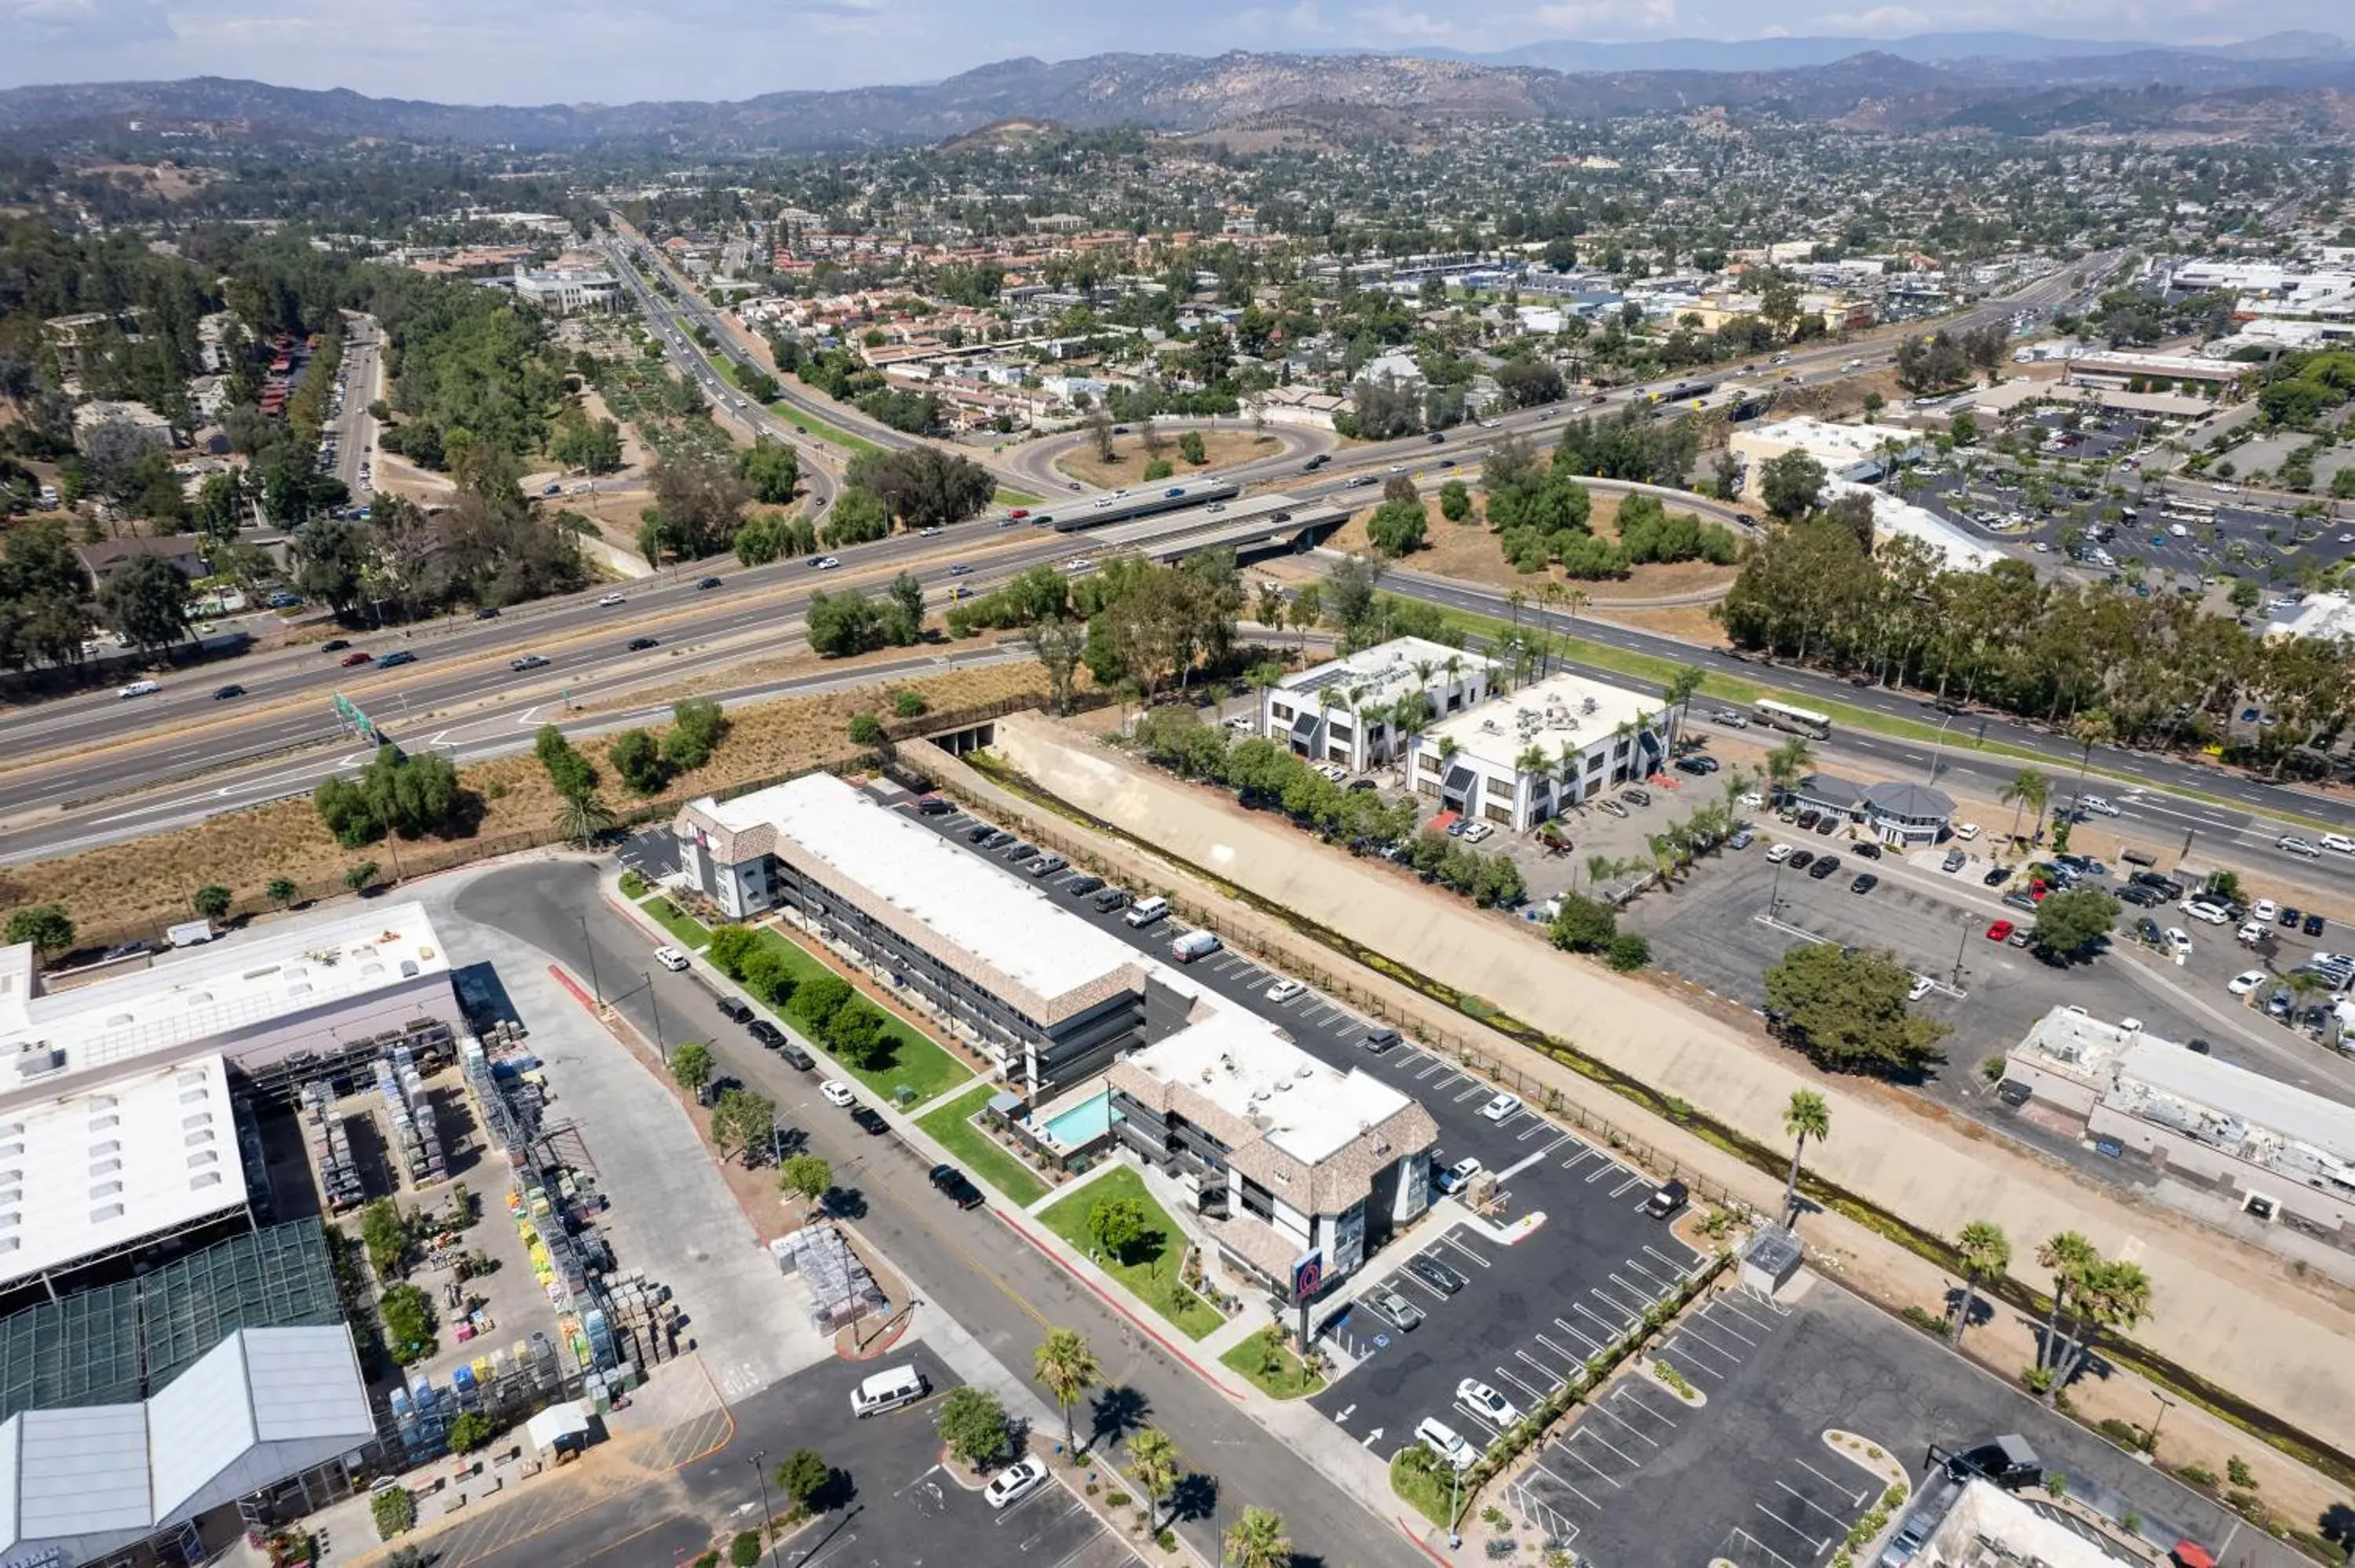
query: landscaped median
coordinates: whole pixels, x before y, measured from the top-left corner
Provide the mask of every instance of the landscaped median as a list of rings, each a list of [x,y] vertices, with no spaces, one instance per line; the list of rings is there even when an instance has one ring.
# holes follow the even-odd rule
[[[901,1018],[860,995],[851,980],[774,927],[724,927],[725,940],[714,940],[709,957],[721,971],[741,983],[765,1009],[790,1022],[832,1055],[844,1070],[879,1097],[903,1108],[927,1102],[973,1077],[973,1070]],[[806,1001],[823,994],[837,1000],[815,1016]]]
[[[699,950],[707,945],[710,937],[709,928],[680,909],[667,897],[658,895],[641,902],[639,906],[645,915],[663,927],[677,943],[689,951]]]
[[[1305,1362],[1292,1349],[1282,1328],[1272,1325],[1233,1345],[1220,1359],[1222,1364],[1238,1372],[1269,1396],[1286,1401],[1321,1391],[1327,1382],[1320,1366]]]
[[[1175,1223],[1146,1190],[1140,1174],[1124,1165],[1114,1168],[1040,1213],[1039,1217],[1058,1235],[1190,1339],[1199,1340],[1226,1321],[1218,1311],[1181,1282],[1182,1235]]]
[[[920,1118],[916,1125],[976,1176],[1019,1206],[1026,1208],[1048,1192],[1048,1184],[973,1123],[999,1088],[996,1084],[985,1084]]]
[[[1482,1487],[1500,1475],[1524,1454],[1542,1442],[1549,1429],[1658,1336],[1733,1260],[1731,1249],[1714,1253],[1671,1297],[1652,1305],[1636,1323],[1609,1345],[1586,1361],[1579,1375],[1559,1388],[1497,1439],[1456,1484],[1441,1469],[1442,1460],[1420,1444],[1411,1444],[1394,1456],[1391,1469],[1392,1490],[1442,1529],[1455,1530]]]

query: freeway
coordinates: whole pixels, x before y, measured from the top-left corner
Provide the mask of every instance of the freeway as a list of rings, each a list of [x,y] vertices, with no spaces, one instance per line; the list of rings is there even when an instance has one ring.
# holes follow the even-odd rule
[[[2073,738],[1990,713],[1942,714],[1925,698],[1881,686],[1861,686],[1809,670],[1717,652],[1708,658],[1712,673],[1765,686],[1797,701],[1838,704],[1938,729],[1937,740],[1886,736],[1849,726],[1837,726],[1841,747],[1890,766],[1891,778],[1931,778],[1990,800],[2028,762],[1974,749],[1997,745],[2033,754],[2056,781],[2055,808],[2076,798],[2081,760],[2090,770],[2083,790],[2109,797],[2119,813],[2105,824],[2155,852],[2195,859],[2199,842],[2230,844],[2235,859],[2307,883],[2355,890],[2355,858],[2328,853],[2318,860],[2277,849],[2273,841],[2287,830],[2313,838],[2310,830],[2286,828],[2284,812],[2348,827],[2355,822],[2354,804],[2161,756],[2097,746],[2087,755]],[[1682,663],[1700,661],[1703,650],[1668,637],[1525,605],[1520,620],[1622,651]],[[1513,614],[1501,589],[1395,568],[1384,577],[1386,588],[1405,597],[1503,620]],[[1644,684],[1605,669],[1586,672],[1622,683]],[[2110,779],[2128,781],[2123,793]]]

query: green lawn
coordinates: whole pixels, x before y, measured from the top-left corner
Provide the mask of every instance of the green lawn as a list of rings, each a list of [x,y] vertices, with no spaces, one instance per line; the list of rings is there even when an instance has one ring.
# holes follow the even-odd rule
[[[856,454],[875,454],[886,450],[880,445],[832,425],[797,407],[781,399],[768,406],[773,413],[801,427],[813,436]]]
[[[1004,507],[1028,506],[1038,504],[1042,498],[1030,493],[1001,486],[996,491],[993,500],[994,504]]]
[[[1199,1340],[1221,1325],[1222,1317],[1178,1280],[1183,1235],[1163,1208],[1148,1194],[1137,1171],[1122,1165],[1042,1212],[1040,1217],[1058,1234],[1085,1255],[1099,1250],[1088,1233],[1088,1216],[1098,1203],[1116,1198],[1134,1199],[1143,1206],[1148,1236],[1137,1248],[1133,1263],[1098,1256],[1097,1264],[1187,1336]]]
[[[666,929],[682,946],[690,950],[699,950],[709,940],[709,928],[677,907],[666,896],[656,896],[644,902],[640,907]]]
[[[887,1034],[896,1046],[890,1063],[879,1068],[860,1068],[845,1061],[841,1067],[883,1098],[896,1101],[900,1086],[913,1091],[911,1104],[928,1101],[974,1076],[973,1072],[939,1045],[886,1011]],[[835,971],[773,928],[763,927],[757,931],[758,940],[778,951],[783,958],[796,984]]]
[[[1044,1195],[1049,1189],[1040,1177],[972,1123],[999,1086],[987,1083],[923,1116],[917,1124],[954,1156],[971,1172],[1024,1208]]]
[[[1279,1399],[1295,1399],[1323,1389],[1325,1379],[1307,1380],[1304,1364],[1277,1334],[1272,1361],[1268,1354],[1268,1330],[1240,1341],[1220,1358],[1222,1364],[1238,1372],[1271,1396]]]
[[[1442,1467],[1405,1463],[1408,1453],[1421,1451],[1412,1445],[1400,1450],[1390,1466],[1390,1478],[1392,1491],[1439,1527],[1450,1526],[1449,1511],[1455,1500],[1449,1477]]]

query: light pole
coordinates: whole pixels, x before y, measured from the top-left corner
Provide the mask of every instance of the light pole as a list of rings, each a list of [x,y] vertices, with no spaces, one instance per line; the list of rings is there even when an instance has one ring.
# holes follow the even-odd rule
[[[1930,762],[1927,782],[1934,786],[1940,768],[1942,758],[1944,736],[1948,726],[1958,715],[1950,713],[1940,725]]]
[[[2145,1437],[2145,1452],[2139,1457],[2145,1464],[2152,1463],[2156,1452],[2158,1434],[2165,1414],[2177,1402],[2169,1398],[2162,1392],[2155,1388],[2150,1391],[2160,1408]]]
[[[1459,1550],[1462,1545],[1462,1538],[1457,1528],[1462,1470],[1455,1466],[1451,1458],[1449,1462],[1451,1472],[1451,1499],[1449,1516],[1449,1545],[1451,1550]]]
[[[576,915],[582,932],[587,962],[592,980],[592,990],[600,1012],[603,1007],[602,990],[596,970],[593,943],[585,921],[585,915]]]
[[[1779,881],[1788,857],[1784,860],[1777,861],[1770,891],[1770,904],[1768,912],[1770,918],[1779,918],[1781,901],[1779,895]]]
[[[764,1465],[765,1450],[757,1450],[746,1459],[755,1472],[760,1489],[764,1523],[764,1536],[768,1538],[769,1552],[773,1568],[777,1563],[777,1550],[773,1528],[773,1518],[768,1498]]]
[[[667,1065],[667,1054],[663,1040],[663,1033],[660,1022],[658,998],[655,992],[650,972],[642,970],[642,980],[645,988],[652,1014],[655,1040],[659,1059]]]
[[[1952,977],[1952,984],[1955,990],[1959,991],[1964,969],[1963,957],[1977,917],[1966,913],[1959,917],[1960,931]]]

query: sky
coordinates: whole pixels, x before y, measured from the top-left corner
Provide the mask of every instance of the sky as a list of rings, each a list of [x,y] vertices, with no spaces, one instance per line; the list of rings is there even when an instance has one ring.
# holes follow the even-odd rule
[[[1449,0],[1197,0],[1181,6],[1104,4],[1103,0],[0,0],[0,86],[216,75],[448,102],[515,103],[736,99],[771,90],[926,80],[1007,58],[1070,58],[1102,52],[1451,48],[1485,52],[1547,39],[1740,38],[1784,35],[1895,37],[1925,31],[2032,30],[2050,37],[2200,43],[2282,29],[2350,30],[2344,0],[2269,0],[2254,29],[2248,9],[2219,0],[2048,0],[2026,9],[2013,0],[1501,0],[1490,6]]]

